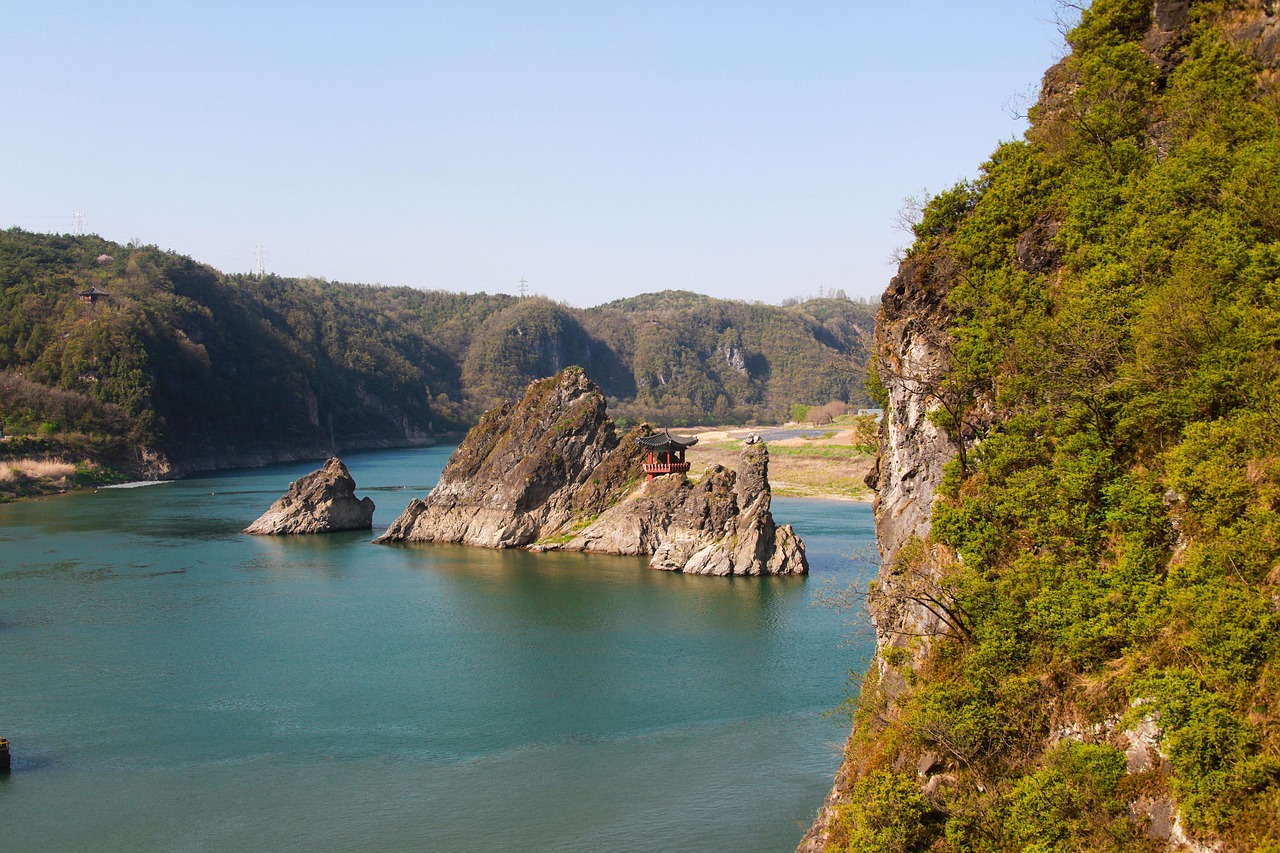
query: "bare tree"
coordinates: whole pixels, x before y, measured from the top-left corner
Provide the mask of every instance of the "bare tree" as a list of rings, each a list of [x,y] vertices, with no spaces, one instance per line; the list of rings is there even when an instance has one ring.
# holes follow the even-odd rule
[[[1088,4],[1077,0],[1054,0],[1052,13],[1049,21],[1065,42],[1068,33],[1078,25],[1081,17]]]
[[[899,548],[889,569],[885,570],[873,545],[850,554],[851,559],[864,565],[877,567],[876,578],[863,589],[856,582],[843,587],[830,585],[819,591],[815,598],[816,603],[844,612],[854,611],[857,620],[869,627],[873,625],[873,614],[895,614],[906,608],[919,609],[933,618],[933,626],[925,628],[913,620],[889,617],[876,627],[892,636],[913,637],[947,636],[966,643],[972,638],[970,619],[960,600],[956,564],[949,562],[941,565],[932,553],[935,549],[916,537]]]

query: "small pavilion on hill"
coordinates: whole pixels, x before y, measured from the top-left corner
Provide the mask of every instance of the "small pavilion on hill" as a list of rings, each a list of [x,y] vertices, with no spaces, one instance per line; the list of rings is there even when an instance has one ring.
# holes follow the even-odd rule
[[[648,482],[656,476],[675,473],[684,474],[690,470],[690,464],[685,459],[685,451],[698,443],[697,437],[679,437],[671,435],[669,431],[664,430],[660,433],[636,439],[638,443],[647,450],[647,457],[642,466]]]
[[[82,302],[93,304],[99,299],[109,295],[95,286],[91,286],[88,290],[83,291],[79,293],[79,297]]]

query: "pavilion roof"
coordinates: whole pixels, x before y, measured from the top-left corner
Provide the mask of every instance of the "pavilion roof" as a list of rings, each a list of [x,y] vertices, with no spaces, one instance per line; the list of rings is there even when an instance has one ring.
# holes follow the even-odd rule
[[[637,443],[651,450],[679,450],[694,446],[698,443],[698,438],[694,436],[686,437],[674,436],[666,429],[653,435],[637,438]]]

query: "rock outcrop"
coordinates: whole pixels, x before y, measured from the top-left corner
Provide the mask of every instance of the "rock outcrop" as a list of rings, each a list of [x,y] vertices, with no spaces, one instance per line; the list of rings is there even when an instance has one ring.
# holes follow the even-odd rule
[[[884,293],[875,336],[877,355],[890,401],[881,424],[881,457],[877,467],[878,481],[874,486],[877,541],[882,559],[887,562],[904,542],[927,534],[934,493],[942,478],[942,465],[956,456],[957,449],[951,437],[928,417],[940,404],[931,390],[942,382],[949,358],[946,343],[951,314],[945,300],[953,285],[944,258],[925,256],[906,260]]]
[[[521,402],[487,411],[450,458],[435,489],[424,499],[415,499],[376,542],[437,541],[496,548],[525,547],[535,550],[576,550],[629,555],[653,554],[653,568],[716,575],[802,574],[808,571],[802,543],[789,526],[777,527],[771,515],[766,450],[762,445],[746,449],[738,472],[714,465],[696,485],[675,474],[641,483],[642,449],[634,439],[652,432],[646,425],[620,437],[607,412],[604,396],[579,367],[531,384]]]
[[[926,254],[905,260],[885,291],[877,319],[875,339],[882,380],[890,399],[881,427],[873,506],[881,570],[876,584],[891,593],[880,597],[872,615],[876,636],[876,652],[870,667],[886,698],[907,686],[885,662],[886,649],[906,646],[908,638],[917,638],[914,657],[921,659],[937,626],[936,616],[921,606],[909,606],[903,598],[892,595],[893,586],[902,582],[892,571],[899,548],[913,540],[925,540],[929,534],[935,492],[942,480],[944,465],[958,456],[957,442],[928,417],[941,403],[929,392],[944,376],[950,354],[946,351],[947,329],[953,317],[945,299],[954,285],[944,256]],[[863,769],[847,756],[813,825],[800,844],[796,853],[819,853],[827,847],[839,807],[849,802],[852,785]]]
[[[319,469],[290,484],[287,493],[273,504],[267,511],[242,532],[252,534],[302,534],[371,529],[375,504],[370,498],[357,499],[354,493],[356,485],[347,468],[338,458],[332,457]]]
[[[753,445],[743,450],[737,472],[714,464],[695,485],[682,478],[669,477],[653,480],[598,518],[569,541],[557,548],[627,554],[654,554],[649,566],[656,569],[710,575],[804,574],[808,570],[802,542],[789,525],[777,527],[770,512],[771,494],[767,479],[768,451],[764,445]]]
[[[425,499],[414,500],[377,541],[438,541],[496,548],[523,547],[564,530],[576,519],[600,513],[611,499],[616,499],[639,470],[640,450],[633,441],[622,442],[606,410],[605,397],[580,368],[568,368],[556,376],[531,383],[523,399],[515,405],[506,404],[485,413],[450,457],[437,485]]]
[[[885,292],[876,325],[877,365],[890,400],[880,433],[880,458],[874,473],[876,533],[882,566],[869,605],[876,632],[876,650],[861,690],[865,705],[832,788],[796,853],[849,848],[839,811],[852,801],[856,782],[870,771],[887,767],[896,773],[913,775],[930,804],[947,803],[941,789],[958,785],[963,768],[954,756],[941,755],[899,736],[880,736],[883,729],[902,724],[894,718],[898,708],[930,675],[925,663],[930,646],[945,630],[936,614],[893,589],[904,582],[899,562],[905,547],[924,549],[915,582],[936,581],[937,551],[930,535],[936,493],[943,480],[943,467],[973,447],[973,435],[1002,416],[979,394],[960,429],[950,435],[929,417],[941,404],[930,388],[943,387],[948,363],[947,332],[955,317],[947,299],[961,272],[951,268],[944,246],[934,243],[907,257]],[[1188,838],[1168,781],[1171,765],[1162,750],[1158,717],[1147,714],[1134,721],[1131,714],[1056,726],[1040,744],[1028,737],[1018,758],[1029,765],[1038,748],[1069,740],[1111,744],[1123,751],[1127,772],[1142,780],[1141,793],[1129,803],[1130,825],[1143,828],[1154,849],[1204,851],[1235,848]],[[1258,86],[1272,98],[1280,87],[1280,4],[1269,0],[1245,0],[1216,15],[1215,26],[1261,67]],[[1193,0],[1150,0],[1148,29],[1140,44],[1160,76],[1168,76],[1183,59],[1182,50],[1190,40]],[[1053,277],[1066,262],[1058,236],[1061,212],[1050,208],[1030,223],[1022,222],[1012,255],[1020,273]],[[1028,139],[1044,144],[1064,123],[1078,118],[1073,101],[1079,84],[1066,58],[1046,73]],[[1145,128],[1151,146],[1162,153],[1170,122],[1157,121]],[[1066,702],[1051,709],[1058,719],[1066,714]],[[886,748],[878,754],[869,744],[877,742]],[[985,785],[1004,784],[1007,780],[987,779]]]

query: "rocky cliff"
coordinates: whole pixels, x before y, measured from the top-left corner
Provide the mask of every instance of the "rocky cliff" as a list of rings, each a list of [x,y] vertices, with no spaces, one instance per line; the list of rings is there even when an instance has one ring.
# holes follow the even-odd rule
[[[736,472],[717,465],[710,467],[695,485],[683,477],[661,477],[643,485],[575,534],[568,542],[548,547],[619,554],[653,554],[650,566],[662,570],[711,575],[803,574],[808,570],[802,542],[789,525],[776,526],[770,512],[771,494],[767,479],[768,453],[764,445],[745,447]]]
[[[1265,850],[1280,844],[1280,717],[1275,700],[1280,654],[1271,639],[1280,609],[1280,546],[1267,525],[1277,525],[1280,444],[1257,426],[1280,390],[1273,350],[1252,335],[1275,324],[1280,308],[1252,282],[1277,279],[1228,260],[1277,251],[1280,229],[1255,218],[1277,177],[1280,7],[1261,0],[1094,0],[1069,36],[1072,54],[1047,72],[1025,141],[1002,144],[977,179],[938,194],[915,229],[916,241],[885,294],[876,329],[878,373],[888,397],[875,484],[880,571],[870,590],[852,592],[874,621],[876,650],[860,689],[853,728],[835,783],[799,851],[1014,849]],[[1214,333],[1188,338],[1183,317],[1194,301],[1197,321]],[[1174,185],[1206,188],[1200,195],[1169,191]]]
[[[531,384],[521,402],[487,411],[451,457],[436,487],[425,499],[415,499],[377,541],[383,543],[422,541],[455,542],[486,547],[579,550],[632,555],[653,554],[653,568],[716,575],[807,572],[803,546],[789,526],[776,527],[770,511],[766,449],[749,447],[737,472],[714,466],[696,485],[675,474],[641,483],[642,449],[634,439],[651,431],[643,426],[620,437],[607,413],[604,396],[579,367]]]
[[[242,532],[262,535],[321,533],[371,529],[375,504],[370,498],[357,499],[354,493],[356,485],[344,463],[335,457],[329,459],[321,468],[290,484],[288,492]]]
[[[921,661],[938,626],[936,615],[922,605],[892,591],[907,582],[895,569],[899,551],[906,543],[927,541],[935,492],[942,480],[944,465],[958,456],[957,442],[929,416],[939,410],[948,367],[947,328],[953,316],[945,300],[954,283],[943,261],[936,257],[918,257],[905,260],[883,295],[875,333],[876,357],[888,401],[880,432],[880,457],[875,471],[873,507],[881,568],[876,587],[885,594],[868,599],[875,627],[876,649],[868,679],[879,687],[886,699],[885,713],[892,712],[892,697],[907,686],[897,671],[885,664],[888,650],[912,647],[916,660]],[[798,853],[821,853],[832,839],[838,809],[849,801],[852,784],[864,770],[860,755],[850,749],[815,822],[798,847]]]

